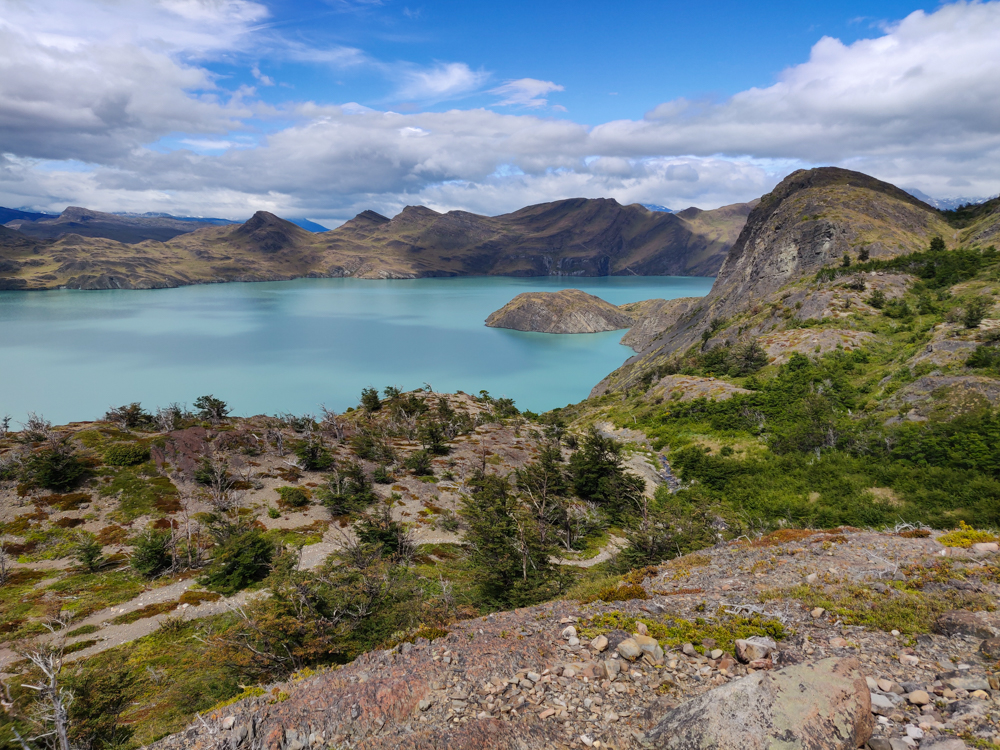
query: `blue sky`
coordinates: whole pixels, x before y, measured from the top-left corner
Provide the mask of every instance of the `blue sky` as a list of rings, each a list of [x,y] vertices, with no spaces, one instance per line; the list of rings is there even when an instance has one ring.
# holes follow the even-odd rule
[[[71,203],[104,210],[153,211],[242,218],[259,209],[336,225],[368,207],[392,216],[408,203],[497,214],[534,203],[581,195],[671,206],[712,207],[759,197],[793,169],[835,163],[940,197],[987,196],[1000,191],[1000,1],[919,5],[905,2],[753,3],[461,2],[202,0],[0,0],[0,204],[56,211]]]
[[[715,2],[710,5],[686,2],[508,2],[498,3],[430,2],[341,3],[317,1],[269,4],[268,26],[307,47],[320,50],[343,47],[356,49],[385,65],[407,63],[426,68],[438,63],[461,62],[489,76],[488,85],[526,78],[556,82],[566,90],[552,94],[550,101],[568,108],[552,114],[591,124],[622,118],[638,118],[659,103],[676,98],[724,97],[755,86],[769,86],[782,69],[808,58],[810,49],[822,36],[833,36],[847,43],[879,33],[880,27],[919,9],[932,10],[937,6],[906,2],[833,2],[820,4],[779,2]],[[483,92],[439,102],[409,101],[398,96],[394,82],[373,66],[343,67],[291,61],[277,55],[260,57],[259,69],[282,86],[260,91],[263,99],[275,104],[294,98],[333,103],[352,101],[374,107],[446,109],[461,101],[463,106],[493,106],[497,98]],[[243,61],[209,67],[239,83],[258,85]]]

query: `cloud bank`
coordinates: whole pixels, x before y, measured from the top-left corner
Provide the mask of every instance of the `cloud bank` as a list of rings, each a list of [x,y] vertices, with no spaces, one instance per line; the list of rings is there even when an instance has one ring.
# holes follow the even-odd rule
[[[1000,2],[953,3],[932,13],[916,12],[873,37],[847,45],[829,37],[816,42],[807,61],[784,70],[772,86],[746,90],[722,101],[675,100],[660,104],[640,119],[585,125],[554,115],[548,100],[562,85],[529,77],[489,87],[490,73],[463,62],[442,62],[429,66],[381,63],[354,49],[310,50],[268,31],[266,6],[240,0],[163,0],[145,5],[91,0],[88,13],[80,14],[81,1],[47,0],[31,4],[0,1],[0,204],[54,210],[71,203],[116,210],[152,210],[240,217],[260,208],[337,223],[368,207],[390,215],[411,202],[495,214],[532,203],[573,196],[611,196],[623,202],[710,207],[757,197],[794,168],[824,164],[847,166],[939,197],[1000,193]],[[292,101],[279,108],[263,105],[254,88],[230,88],[210,72],[206,60],[242,61],[261,87],[276,82],[258,67],[264,48],[273,54],[338,66],[369,66],[395,82],[397,99],[425,106],[477,94],[495,98],[492,107],[397,113],[357,105]]]

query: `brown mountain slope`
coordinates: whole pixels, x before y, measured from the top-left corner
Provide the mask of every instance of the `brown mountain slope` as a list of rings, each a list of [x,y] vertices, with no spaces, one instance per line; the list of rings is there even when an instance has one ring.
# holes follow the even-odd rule
[[[942,236],[949,248],[965,244],[982,244],[1000,222],[1000,206],[981,208],[964,228],[947,223],[955,218],[933,208],[892,185],[863,174],[835,168],[794,171],[754,207],[742,231],[723,263],[710,293],[655,338],[647,341],[642,351],[595,388],[595,395],[643,370],[649,364],[693,345],[714,320],[729,319],[759,304],[773,300],[789,284],[805,280],[825,266],[839,265],[845,253],[854,260],[863,247],[872,258],[885,258],[926,249],[934,236]]]
[[[487,217],[457,210],[442,214],[421,206],[410,206],[391,219],[367,210],[336,230],[313,234],[266,212],[259,212],[241,226],[208,226],[161,242],[150,240],[130,244],[73,234],[10,248],[0,243],[0,260],[5,261],[0,283],[8,288],[156,288],[211,282],[273,280],[309,277],[405,278],[476,275],[714,275],[750,210],[744,203],[707,212],[688,208],[687,217],[652,212],[638,205],[623,206],[610,199],[573,199],[533,206],[503,216]]]

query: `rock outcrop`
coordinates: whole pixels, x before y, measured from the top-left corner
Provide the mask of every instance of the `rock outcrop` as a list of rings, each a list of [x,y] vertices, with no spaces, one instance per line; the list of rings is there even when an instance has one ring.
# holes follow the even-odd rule
[[[524,331],[567,334],[600,332],[630,328],[636,320],[615,306],[595,296],[576,289],[566,289],[556,292],[531,292],[519,294],[510,302],[487,318],[486,326]]]
[[[871,695],[857,660],[829,658],[815,663],[798,665],[774,672],[761,671],[719,687],[672,710],[647,735],[649,746],[658,750],[701,750],[706,747],[724,750],[766,750],[777,746],[804,750],[854,750],[865,745],[872,733]]]

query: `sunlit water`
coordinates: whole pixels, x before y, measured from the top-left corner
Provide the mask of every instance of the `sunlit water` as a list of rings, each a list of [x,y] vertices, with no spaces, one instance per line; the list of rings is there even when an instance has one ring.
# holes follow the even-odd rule
[[[430,384],[435,390],[477,392],[481,389],[514,398],[520,408],[542,411],[582,400],[599,380],[633,354],[618,342],[624,332],[560,335],[518,332],[484,327],[484,318],[521,292],[579,288],[617,304],[645,299],[705,295],[713,279],[684,277],[538,278],[477,278],[405,280],[307,279],[286,282],[207,285],[148,291],[100,291],[0,292],[0,411],[21,422],[31,410],[56,423],[97,418],[111,405],[140,401],[149,408],[174,402],[188,403],[208,392],[228,401],[236,414],[317,413],[320,403],[338,411],[357,404],[362,387],[396,385],[408,390]]]

